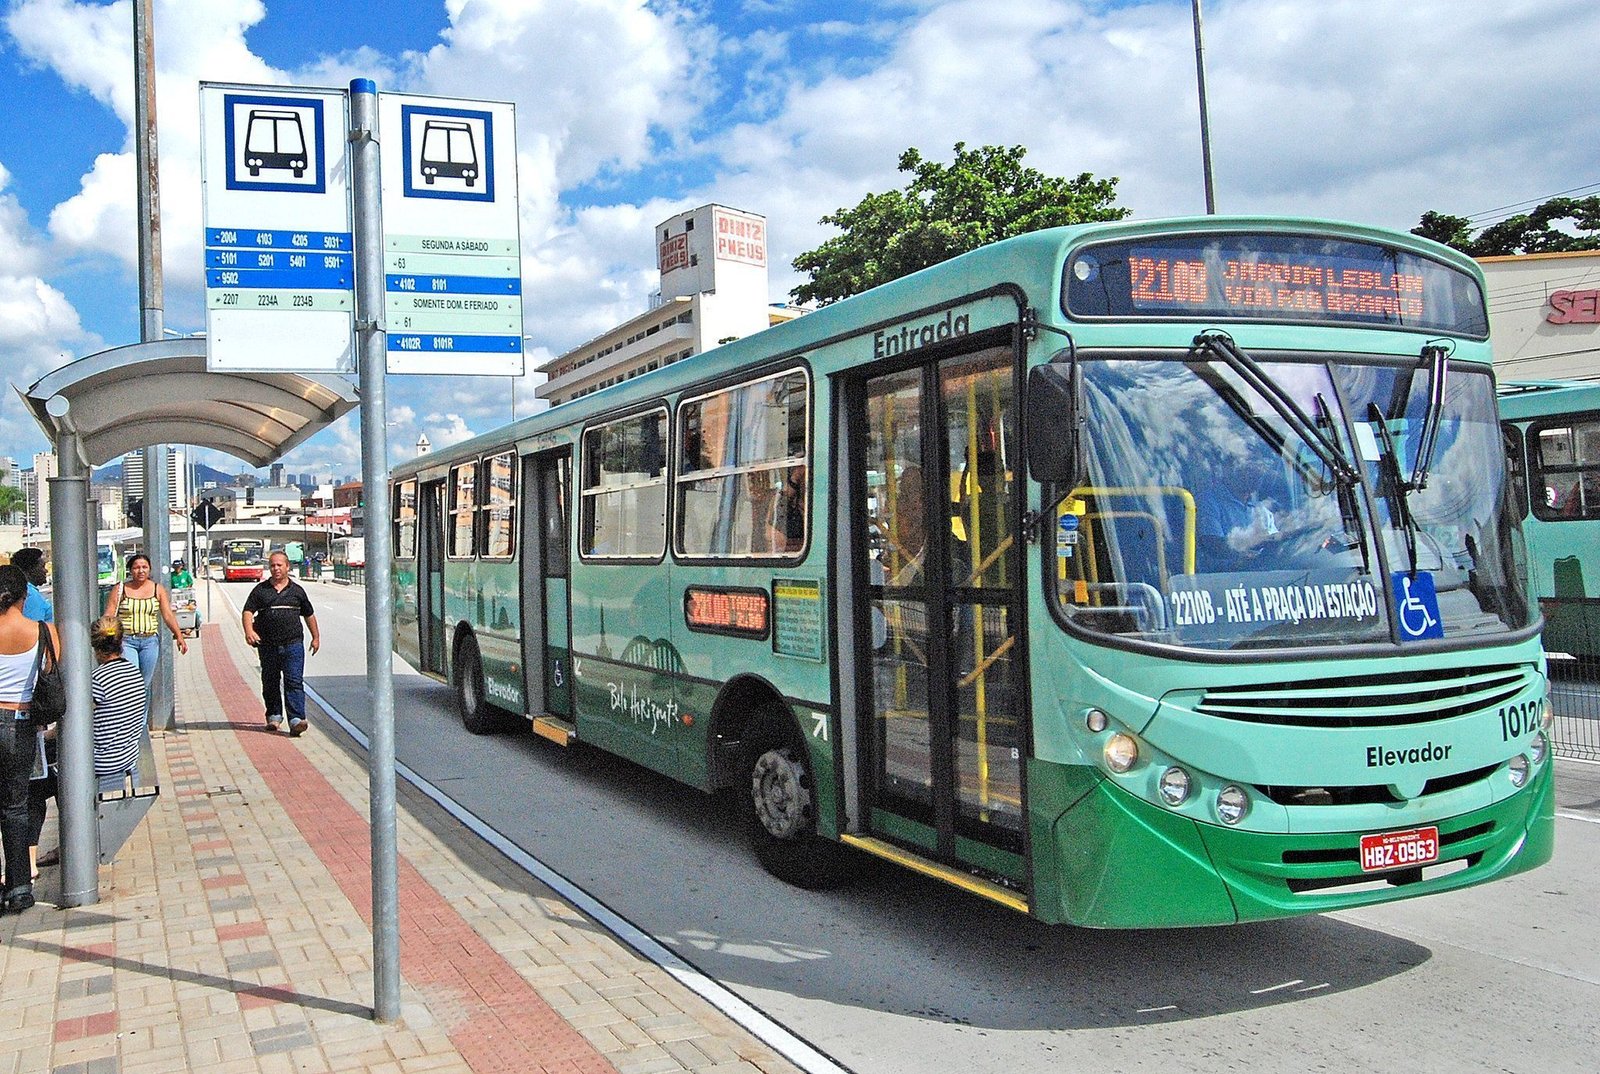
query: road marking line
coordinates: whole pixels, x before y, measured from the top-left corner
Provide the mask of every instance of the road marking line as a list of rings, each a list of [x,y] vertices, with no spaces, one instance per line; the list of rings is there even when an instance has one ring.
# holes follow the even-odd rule
[[[1600,817],[1594,817],[1581,815],[1562,811],[1556,811],[1555,816],[1565,819],[1574,820],[1587,823],[1596,824],[1600,824]]]

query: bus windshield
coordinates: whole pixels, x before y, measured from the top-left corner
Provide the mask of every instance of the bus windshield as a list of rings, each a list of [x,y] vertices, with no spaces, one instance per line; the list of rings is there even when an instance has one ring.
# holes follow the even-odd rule
[[[262,551],[262,545],[260,541],[239,541],[230,543],[226,546],[227,564],[232,565],[253,565],[262,563],[264,559]]]
[[[1383,365],[1320,354],[1315,361],[1265,360],[1255,367],[1281,399],[1292,401],[1311,426],[1297,430],[1240,370],[1200,352],[1179,356],[1080,361],[1083,478],[1055,510],[1053,545],[1058,608],[1070,622],[1097,633],[1210,650],[1421,641],[1502,633],[1529,625],[1530,614],[1511,552],[1516,517],[1509,511],[1492,385],[1486,373],[1451,367],[1429,437],[1434,443],[1426,482],[1410,487],[1433,393],[1428,365],[1415,359]]]

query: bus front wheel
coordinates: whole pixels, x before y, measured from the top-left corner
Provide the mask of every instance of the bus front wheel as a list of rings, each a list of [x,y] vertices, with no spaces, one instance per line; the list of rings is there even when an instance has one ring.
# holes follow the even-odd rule
[[[754,852],[765,869],[780,880],[807,889],[833,888],[847,878],[844,848],[818,837],[816,822],[816,788],[808,754],[786,714],[775,707],[756,715],[744,736],[742,775],[738,790],[745,825]]]
[[[456,656],[454,680],[458,708],[463,724],[468,731],[477,735],[486,735],[498,730],[499,721],[487,698],[479,647],[474,638],[467,636],[460,642]]]

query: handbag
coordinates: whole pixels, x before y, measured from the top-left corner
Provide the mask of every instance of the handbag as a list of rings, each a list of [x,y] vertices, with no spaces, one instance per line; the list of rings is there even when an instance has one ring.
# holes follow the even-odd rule
[[[40,623],[40,637],[34,669],[34,681],[32,697],[29,708],[30,719],[38,727],[45,727],[58,721],[65,713],[67,704],[65,687],[57,656],[51,643],[47,624]]]

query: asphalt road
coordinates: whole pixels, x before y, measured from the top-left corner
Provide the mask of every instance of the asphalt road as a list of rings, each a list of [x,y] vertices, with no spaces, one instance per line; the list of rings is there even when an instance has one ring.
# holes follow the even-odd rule
[[[868,861],[860,881],[840,891],[812,893],[787,887],[766,875],[743,846],[730,802],[704,796],[587,747],[564,750],[526,733],[479,739],[461,729],[449,689],[398,665],[395,680],[398,759],[510,839],[811,1044],[860,1074],[920,1074],[930,1070],[1044,1071],[1506,1071],[1551,1074],[1600,1070],[1600,944],[1595,943],[1595,881],[1600,872],[1600,766],[1560,761],[1557,856],[1546,868],[1495,885],[1359,911],[1232,928],[1115,933],[1045,926],[932,881]],[[326,648],[306,666],[310,684],[355,724],[369,726],[361,590],[311,584]],[[246,587],[229,586],[236,607]]]

